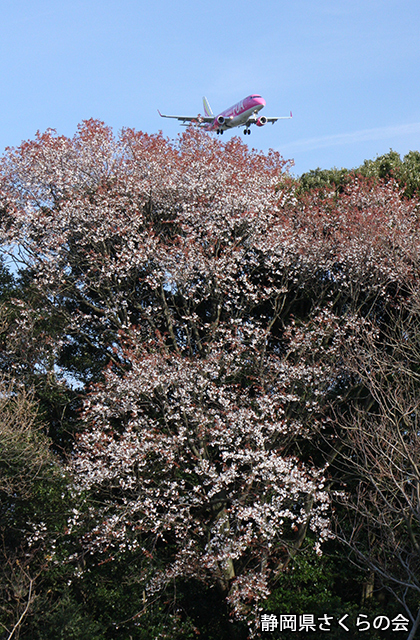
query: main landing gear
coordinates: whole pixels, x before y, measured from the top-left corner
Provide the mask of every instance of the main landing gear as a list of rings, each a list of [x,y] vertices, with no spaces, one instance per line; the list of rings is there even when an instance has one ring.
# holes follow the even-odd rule
[[[218,129],[216,130],[217,134],[223,134],[224,129],[223,131],[223,129]]]
[[[248,134],[249,135],[251,134],[251,130],[249,128],[245,128],[243,132],[245,136],[246,135]]]

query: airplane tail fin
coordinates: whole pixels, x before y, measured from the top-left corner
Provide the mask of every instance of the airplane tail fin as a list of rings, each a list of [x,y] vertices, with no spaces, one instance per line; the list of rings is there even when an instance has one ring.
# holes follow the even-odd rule
[[[214,115],[211,108],[209,103],[206,97],[204,95],[203,99],[203,103],[205,115],[209,117],[213,117]]]

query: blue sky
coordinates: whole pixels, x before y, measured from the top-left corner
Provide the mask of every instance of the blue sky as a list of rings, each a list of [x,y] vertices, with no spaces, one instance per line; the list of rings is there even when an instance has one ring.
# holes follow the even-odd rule
[[[286,158],[295,160],[294,175],[319,167],[353,167],[392,148],[402,155],[420,147],[420,2],[416,0],[265,0],[259,3],[246,1],[124,0],[2,0],[0,12],[1,115],[0,150],[34,136],[36,131],[54,127],[60,134],[73,135],[79,122],[92,117],[102,119],[116,131],[125,126],[152,133],[162,130],[171,139],[181,130],[176,121],[160,119],[157,108],[164,113],[195,115],[202,111],[201,96],[206,95],[214,111],[218,113],[251,93],[260,93],[267,101],[264,115],[281,116],[293,111],[294,118],[261,128],[253,127],[251,136],[241,136],[248,145],[264,151],[274,147]]]

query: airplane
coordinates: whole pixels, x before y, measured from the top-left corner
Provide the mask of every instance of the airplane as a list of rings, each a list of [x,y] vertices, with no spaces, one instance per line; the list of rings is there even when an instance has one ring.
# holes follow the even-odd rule
[[[203,128],[208,131],[216,131],[217,134],[223,134],[224,131],[232,128],[244,126],[244,135],[251,133],[250,126],[254,124],[259,127],[263,126],[269,122],[273,123],[280,119],[288,119],[292,118],[292,111],[289,116],[277,117],[258,116],[259,112],[266,104],[265,100],[259,95],[253,94],[245,98],[228,109],[215,116],[206,97],[203,97],[203,103],[205,115],[191,116],[185,116],[167,115],[163,114],[158,110],[160,117],[173,118],[181,121],[182,126],[187,126],[192,123]]]

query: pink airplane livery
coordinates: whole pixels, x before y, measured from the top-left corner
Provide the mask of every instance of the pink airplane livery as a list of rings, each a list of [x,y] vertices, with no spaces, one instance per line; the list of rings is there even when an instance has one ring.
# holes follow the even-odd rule
[[[166,115],[158,112],[161,117],[174,118],[182,122],[183,127],[191,123],[202,127],[208,131],[216,131],[217,134],[223,134],[224,131],[235,127],[244,127],[243,134],[251,134],[250,126],[254,124],[260,127],[270,122],[273,124],[280,119],[288,119],[292,118],[292,111],[289,116],[277,117],[272,117],[260,116],[259,112],[266,104],[265,100],[259,95],[254,94],[247,97],[228,109],[215,116],[212,111],[207,98],[203,96],[203,101],[205,116],[186,116]]]

